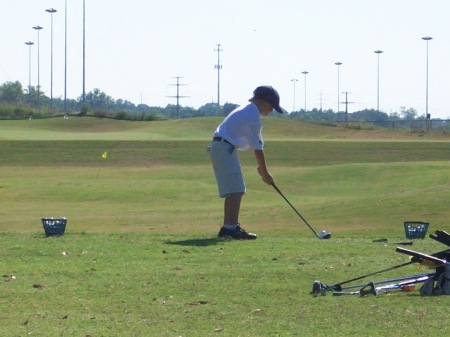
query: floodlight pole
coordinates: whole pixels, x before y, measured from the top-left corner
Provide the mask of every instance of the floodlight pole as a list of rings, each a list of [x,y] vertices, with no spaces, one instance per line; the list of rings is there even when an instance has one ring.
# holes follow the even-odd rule
[[[339,100],[340,94],[340,88],[339,90],[340,81],[339,76],[340,78],[340,73],[339,69],[342,64],[341,62],[336,62],[335,65],[337,65],[338,70],[337,77],[337,90],[338,94],[337,101],[337,112],[339,115],[340,105],[340,98]]]
[[[24,43],[27,45],[28,45],[29,53],[29,79],[28,92],[28,96],[30,103],[31,101],[31,46],[35,44],[34,43],[30,41],[28,41]]]
[[[82,60],[83,65],[83,69],[82,90],[82,104],[84,107],[86,99],[85,86],[85,74],[86,70],[85,63],[85,27],[86,23],[85,16],[85,0],[83,0],[83,47],[82,56],[83,62]]]
[[[57,10],[50,8],[45,11],[51,14],[51,91],[50,106],[50,110],[52,110],[53,106],[53,14],[57,12]]]
[[[295,112],[296,100],[296,82],[298,82],[298,79],[295,78],[290,80],[293,82],[293,112]]]
[[[64,74],[64,116],[66,119],[67,115],[67,0],[65,0],[65,55]]]
[[[428,75],[429,71],[428,62],[428,42],[434,38],[427,36],[422,38],[422,39],[426,41],[426,119],[428,120],[430,116],[429,117],[428,108]]]
[[[304,103],[304,108],[306,114],[306,108],[307,106],[306,101],[307,103],[307,98],[306,81],[306,76],[308,73],[308,71],[303,71],[302,73],[304,76],[304,82],[305,86],[304,91],[305,100]]]
[[[377,50],[373,52],[377,54],[378,63],[377,70],[377,112],[379,112],[379,102],[380,82],[380,73],[379,58],[381,53],[383,53],[383,51],[379,50]]]
[[[217,49],[214,50],[217,51],[217,65],[215,65],[215,69],[217,69],[217,81],[218,79],[217,86],[217,103],[220,108],[220,70],[222,69],[222,65],[220,63],[220,52],[224,50],[220,48],[221,46],[221,44],[217,44]]]
[[[38,82],[37,87],[37,105],[38,111],[40,108],[40,30],[44,28],[38,25],[36,26],[34,26],[33,29],[37,30],[37,41],[38,55],[37,70],[38,68],[37,74],[37,78]]]

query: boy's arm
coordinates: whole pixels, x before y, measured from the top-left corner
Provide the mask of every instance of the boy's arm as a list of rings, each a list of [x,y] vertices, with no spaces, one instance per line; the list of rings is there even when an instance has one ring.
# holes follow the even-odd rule
[[[270,185],[274,184],[274,180],[273,178],[268,171],[266,166],[265,159],[264,151],[262,150],[254,150],[254,154],[257,162],[258,164],[258,172],[262,178],[262,180],[266,183]]]

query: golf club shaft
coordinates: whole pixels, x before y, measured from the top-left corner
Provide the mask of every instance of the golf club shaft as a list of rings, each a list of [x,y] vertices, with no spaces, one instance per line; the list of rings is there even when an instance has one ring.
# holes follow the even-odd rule
[[[310,229],[314,234],[317,238],[321,239],[319,235],[317,233],[310,225],[306,220],[297,210],[289,201],[284,195],[278,187],[273,183],[272,185],[274,188],[280,195],[296,213]]]
[[[441,264],[449,267],[450,263],[443,259],[437,258],[437,257],[418,252],[417,252],[400,247],[396,247],[396,251],[404,254],[409,255],[415,258],[419,258],[425,260],[433,262],[439,265]]]
[[[332,289],[340,290],[342,289],[341,285],[355,281],[368,277],[392,270],[408,265],[415,263],[417,262],[413,261],[410,261],[405,263],[398,265],[385,269],[371,273],[361,276],[348,280],[329,286],[328,285],[326,290],[334,290]]]
[[[438,229],[435,233],[437,234],[430,234],[429,237],[439,242],[448,246],[450,246],[450,234],[447,233],[447,232],[439,230]]]
[[[412,241],[408,241],[396,242],[390,243],[389,244],[388,239],[379,239],[371,241],[374,242],[378,242],[386,244],[399,245],[412,245],[413,243]]]
[[[403,277],[395,278],[384,280],[377,281],[373,282],[375,284],[373,285],[378,285],[393,282],[399,282],[404,281],[421,278],[421,277],[425,277],[435,275],[435,273],[426,273],[424,274],[414,275]],[[363,284],[351,285],[346,287],[342,287],[342,290],[346,290],[363,287],[368,284],[367,283]]]
[[[337,296],[354,295],[360,295],[360,291],[348,292],[338,291],[340,292],[333,292],[332,296]]]
[[[390,243],[391,242],[385,242],[385,244],[396,245],[413,245],[413,242],[411,241],[402,241],[398,242],[394,242]]]
[[[434,273],[429,275],[424,275],[424,276],[409,280],[410,281],[401,282],[396,284],[392,284],[386,285],[380,287],[376,287],[375,290],[377,294],[382,291],[390,290],[395,289],[401,289],[406,286],[409,285],[414,285],[418,283],[422,283],[427,281],[430,277],[434,276],[435,274]]]
[[[410,285],[414,285],[417,283],[421,283],[426,282],[429,278],[434,276],[436,274],[432,273],[432,274],[423,275],[422,277],[414,278],[407,281],[394,284],[385,285],[380,287],[375,287],[376,282],[372,282],[366,285],[358,291],[350,292],[344,292],[342,291],[333,293],[333,296],[356,295],[358,295],[362,297],[368,295],[373,294],[371,295],[377,296],[380,292],[385,291],[399,289],[400,291],[404,287]],[[419,276],[421,275],[416,275]]]

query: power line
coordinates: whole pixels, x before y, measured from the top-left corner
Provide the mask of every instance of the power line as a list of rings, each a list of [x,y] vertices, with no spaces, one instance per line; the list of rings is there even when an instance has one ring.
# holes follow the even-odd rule
[[[348,99],[348,94],[351,92],[346,92],[348,91],[342,93],[346,94],[345,95],[345,102],[340,102],[344,104],[345,104],[345,124],[347,127],[348,119],[348,104],[352,104],[356,102],[349,102]]]
[[[179,109],[180,105],[179,104],[179,99],[181,98],[185,98],[190,96],[180,96],[179,91],[179,87],[182,86],[187,85],[185,84],[180,84],[179,82],[180,78],[184,78],[182,77],[178,76],[172,78],[176,78],[176,84],[169,84],[177,87],[177,92],[176,96],[166,96],[169,97],[176,98],[177,100],[176,106],[177,118],[179,118]]]

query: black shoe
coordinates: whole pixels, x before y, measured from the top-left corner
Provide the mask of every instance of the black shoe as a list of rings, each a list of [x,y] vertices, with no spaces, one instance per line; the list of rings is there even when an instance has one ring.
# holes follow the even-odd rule
[[[257,234],[247,232],[238,225],[235,226],[235,227],[231,229],[224,226],[222,227],[221,228],[218,234],[219,239],[220,238],[230,239],[243,240],[253,240],[257,238]]]

